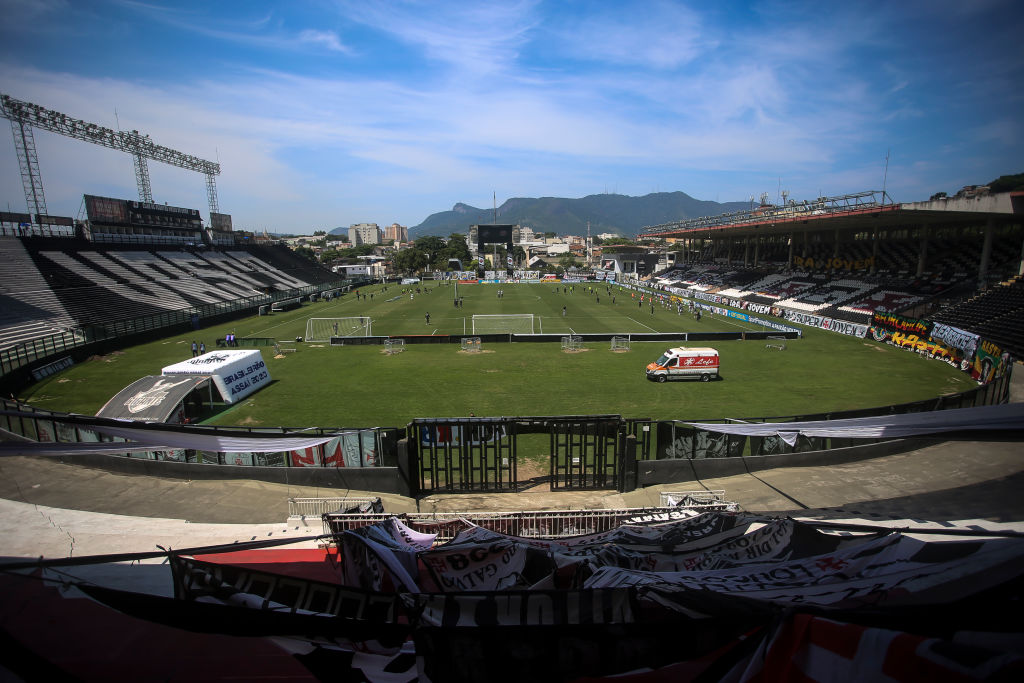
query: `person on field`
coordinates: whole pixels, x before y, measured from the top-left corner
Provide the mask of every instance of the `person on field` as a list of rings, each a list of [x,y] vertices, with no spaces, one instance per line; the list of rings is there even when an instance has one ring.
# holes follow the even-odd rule
[[[193,358],[198,356],[198,346],[196,341],[192,341],[191,346],[192,356]]]
[[[430,314],[431,313],[427,312],[425,314],[425,324],[428,325],[430,324]]]

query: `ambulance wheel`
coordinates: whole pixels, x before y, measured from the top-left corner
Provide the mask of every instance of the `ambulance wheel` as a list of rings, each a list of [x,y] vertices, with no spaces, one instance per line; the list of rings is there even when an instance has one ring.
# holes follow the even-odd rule
[[[656,378],[659,383],[663,383],[667,381],[667,376],[665,375],[660,375]]]
[[[702,374],[700,377],[700,381],[705,382],[711,381],[710,380],[710,375],[708,374]]]

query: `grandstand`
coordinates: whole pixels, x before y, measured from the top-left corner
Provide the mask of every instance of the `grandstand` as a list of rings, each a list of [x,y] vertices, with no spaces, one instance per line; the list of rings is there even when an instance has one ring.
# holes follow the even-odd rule
[[[0,236],[0,352],[5,352],[4,372],[64,348],[187,322],[196,317],[251,314],[255,308],[280,299],[300,297],[324,290],[337,290],[344,283],[328,270],[299,257],[283,246],[205,244],[203,238],[213,234],[202,231],[197,211],[86,196],[86,205],[97,219],[80,224],[74,232],[44,234],[35,228],[23,236]]]
[[[769,306],[781,316],[802,315],[849,323],[862,334],[875,314],[897,313],[914,317],[929,315],[995,341],[1018,357],[1024,350],[1024,336],[1015,321],[1020,311],[1012,285],[1001,284],[1024,273],[1021,244],[1024,239],[1020,218],[1024,210],[1024,193],[1010,192],[982,197],[946,199],[895,205],[882,193],[868,192],[778,207],[765,204],[755,210],[672,223],[646,229],[641,236],[668,238],[687,245],[684,253],[699,256],[651,277],[651,285],[693,296],[708,296],[740,306]]]

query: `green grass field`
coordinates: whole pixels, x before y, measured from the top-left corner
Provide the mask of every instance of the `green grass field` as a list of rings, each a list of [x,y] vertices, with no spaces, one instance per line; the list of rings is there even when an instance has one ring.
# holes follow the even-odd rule
[[[189,357],[191,340],[204,341],[212,351],[215,339],[232,330],[239,337],[273,337],[299,350],[276,359],[270,346],[261,349],[274,381],[270,386],[210,419],[208,424],[270,426],[401,426],[418,417],[595,414],[616,413],[628,417],[664,419],[777,416],[868,407],[919,400],[970,389],[974,381],[946,364],[871,341],[808,328],[803,339],[788,341],[786,351],[768,351],[762,341],[731,341],[714,344],[721,354],[721,380],[708,383],[685,381],[658,384],[646,381],[643,368],[670,344],[634,342],[629,353],[613,353],[608,342],[587,343],[582,353],[564,353],[558,343],[485,343],[482,353],[466,354],[455,344],[407,344],[405,352],[387,356],[380,346],[343,346],[292,342],[305,334],[307,318],[370,316],[374,335],[470,333],[472,314],[531,313],[537,316],[537,333],[724,331],[756,328],[740,321],[706,316],[699,322],[656,305],[654,314],[631,299],[628,291],[614,288],[615,304],[603,286],[588,295],[579,283],[571,295],[552,285],[460,285],[457,292],[466,300],[463,309],[453,306],[454,286],[428,282],[425,291],[412,298],[397,285],[364,287],[361,292],[374,297],[357,300],[351,294],[334,301],[303,304],[301,309],[246,319],[129,348],[84,362],[28,388],[18,397],[40,408],[94,415],[109,398],[141,376],[159,374],[162,367]]]

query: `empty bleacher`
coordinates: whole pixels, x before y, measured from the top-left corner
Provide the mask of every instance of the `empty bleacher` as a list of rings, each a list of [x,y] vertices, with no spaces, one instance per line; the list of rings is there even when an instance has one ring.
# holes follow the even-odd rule
[[[252,252],[233,247],[231,252],[184,250],[107,243],[99,244],[77,239],[42,238],[22,239],[12,237],[0,238],[0,349],[91,325],[98,325],[262,296],[266,292],[289,291],[336,280],[338,276],[308,261],[289,258],[278,249],[251,248]]]
[[[1017,358],[1024,357],[1024,282],[1019,277],[1007,283],[994,287],[971,299],[939,310],[930,317],[934,320],[979,334],[1008,350]]]

